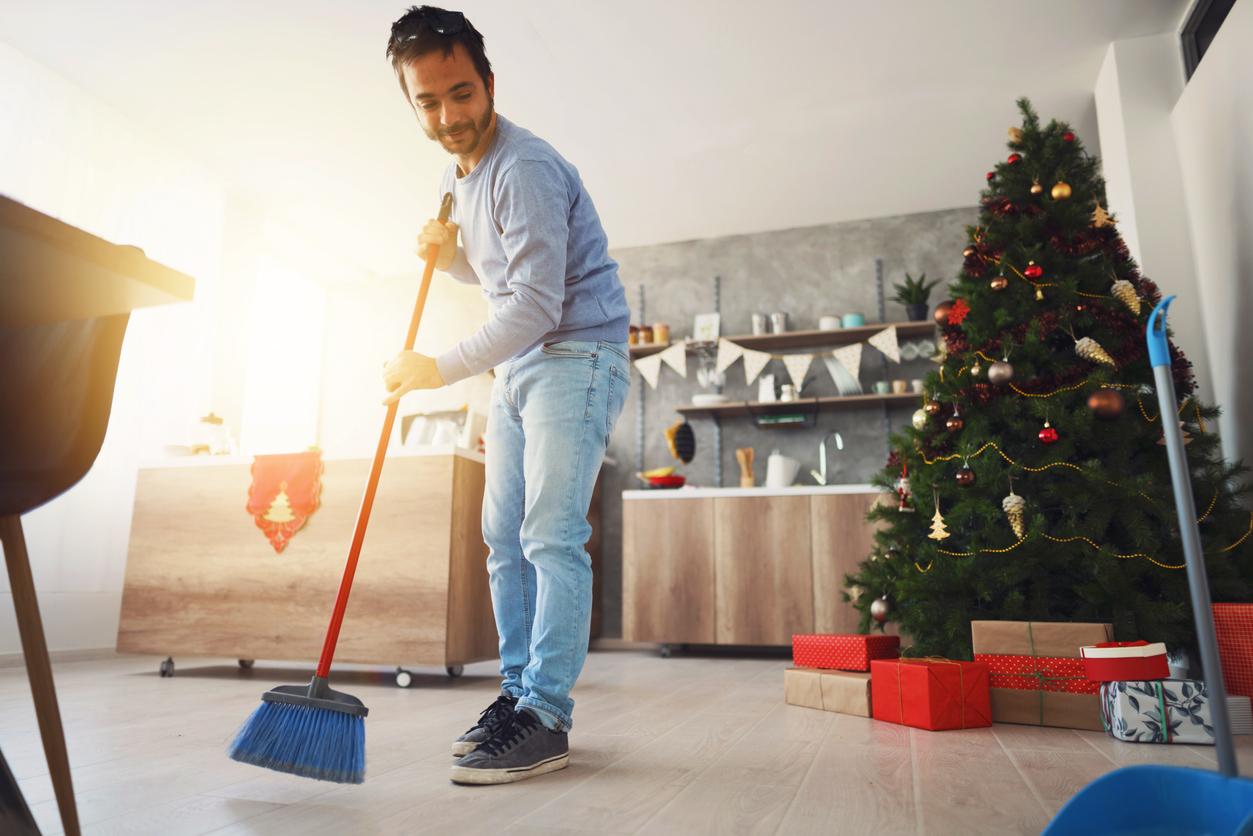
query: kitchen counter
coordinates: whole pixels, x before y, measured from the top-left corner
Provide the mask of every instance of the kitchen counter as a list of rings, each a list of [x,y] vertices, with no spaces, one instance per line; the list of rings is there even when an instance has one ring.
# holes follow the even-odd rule
[[[763,487],[743,488],[735,487],[721,488],[701,487],[670,489],[652,489],[626,490],[622,492],[623,499],[684,499],[707,498],[756,497],[773,497],[815,495],[832,495],[886,493],[886,491],[869,484],[844,484],[842,485],[800,485],[783,488],[771,488]]]

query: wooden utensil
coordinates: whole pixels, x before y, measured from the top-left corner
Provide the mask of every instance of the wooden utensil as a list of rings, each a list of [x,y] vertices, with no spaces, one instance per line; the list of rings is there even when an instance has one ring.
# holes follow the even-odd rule
[[[754,449],[750,447],[748,448],[738,448],[736,451],[736,456],[741,468],[741,487],[754,487],[754,474],[753,469]]]

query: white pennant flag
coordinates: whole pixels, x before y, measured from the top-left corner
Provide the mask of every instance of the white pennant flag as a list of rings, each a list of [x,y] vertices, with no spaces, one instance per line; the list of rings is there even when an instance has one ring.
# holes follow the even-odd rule
[[[687,378],[686,353],[686,340],[681,340],[665,350],[658,355],[662,361],[671,367],[683,377]]]
[[[655,389],[657,384],[660,369],[661,359],[660,354],[655,354],[637,360],[634,364],[642,376],[651,388]]]
[[[746,382],[751,385],[758,375],[770,360],[772,356],[767,352],[763,352],[747,349],[743,349],[744,366],[746,378]]]
[[[814,355],[810,354],[795,354],[791,355],[785,355],[783,359],[798,394],[804,383],[805,377],[810,367]]]
[[[859,377],[860,367],[862,352],[862,343],[856,343],[834,351],[834,357],[849,373],[856,381]]]
[[[895,326],[891,326],[869,338],[868,342],[894,362],[900,364],[901,358]]]
[[[716,373],[721,374],[733,363],[743,355],[743,349],[738,345],[722,337],[719,341],[718,353],[716,363]]]

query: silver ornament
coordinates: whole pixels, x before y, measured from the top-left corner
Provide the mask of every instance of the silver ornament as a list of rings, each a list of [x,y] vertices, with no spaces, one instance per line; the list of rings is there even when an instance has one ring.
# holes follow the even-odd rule
[[[886,623],[890,609],[889,601],[886,597],[882,597],[872,602],[870,610],[872,618],[881,623]]]
[[[921,409],[916,410],[912,417],[912,424],[915,429],[921,431],[925,429],[929,422],[929,417],[925,411],[926,410],[919,408]]]
[[[1011,363],[1004,361],[999,361],[992,364],[988,370],[988,378],[991,383],[999,385],[1005,384],[1011,381],[1014,377],[1015,370]]]

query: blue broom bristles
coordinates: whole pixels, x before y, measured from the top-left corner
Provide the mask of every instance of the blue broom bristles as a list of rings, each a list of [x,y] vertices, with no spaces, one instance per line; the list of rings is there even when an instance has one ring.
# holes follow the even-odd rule
[[[245,722],[232,742],[228,754],[234,760],[304,777],[340,783],[363,784],[365,767],[365,734],[363,717],[335,710],[265,700]]]

